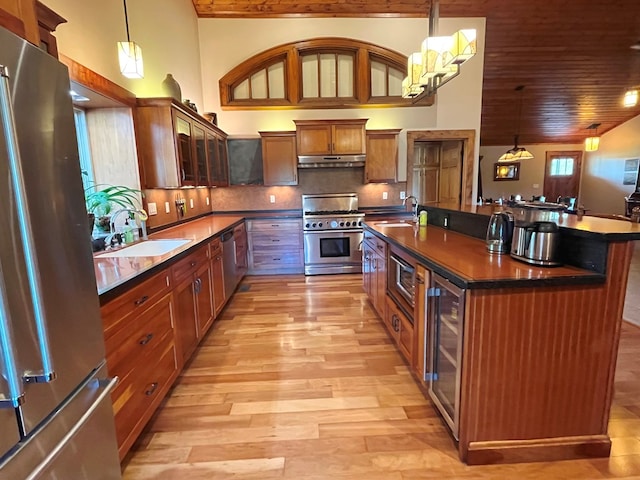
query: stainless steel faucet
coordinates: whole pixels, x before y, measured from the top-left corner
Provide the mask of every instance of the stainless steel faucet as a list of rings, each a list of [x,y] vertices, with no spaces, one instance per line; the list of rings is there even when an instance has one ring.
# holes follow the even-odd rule
[[[417,210],[418,205],[418,201],[416,197],[412,195],[410,195],[404,198],[402,205],[406,207],[406,202],[410,199],[412,199],[412,212],[413,216],[412,220],[413,222],[417,222],[418,221]]]
[[[116,220],[123,212],[132,213],[137,216],[140,221],[141,225],[140,226],[142,230],[142,239],[147,240],[148,238],[146,226],[146,221],[148,218],[147,212],[143,209],[135,210],[137,209],[128,209],[124,208],[117,211],[111,216],[110,234],[105,241],[109,240],[109,243],[116,233],[115,230]]]

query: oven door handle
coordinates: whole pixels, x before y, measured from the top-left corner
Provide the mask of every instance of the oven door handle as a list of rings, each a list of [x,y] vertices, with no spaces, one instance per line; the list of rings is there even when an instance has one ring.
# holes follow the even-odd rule
[[[326,230],[304,230],[303,232],[304,234],[325,235],[329,235],[333,233],[339,233],[358,234],[364,231],[360,229],[328,229]]]
[[[396,256],[392,254],[389,258],[399,266],[407,270],[414,271],[414,267],[408,263]]]

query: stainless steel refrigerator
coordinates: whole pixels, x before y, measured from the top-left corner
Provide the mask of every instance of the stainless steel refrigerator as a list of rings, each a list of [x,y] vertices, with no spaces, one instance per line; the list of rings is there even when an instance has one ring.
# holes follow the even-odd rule
[[[47,54],[4,29],[0,28],[0,480],[43,479],[121,479],[110,393],[116,381],[107,377],[104,343],[78,156],[68,73],[66,67]]]

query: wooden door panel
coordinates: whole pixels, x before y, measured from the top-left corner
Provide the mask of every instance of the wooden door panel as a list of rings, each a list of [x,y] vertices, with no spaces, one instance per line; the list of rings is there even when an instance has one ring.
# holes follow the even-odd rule
[[[559,197],[563,197],[578,198],[580,182],[582,158],[582,151],[547,151],[546,156],[543,194],[548,202],[556,202]],[[567,158],[573,159],[573,165],[570,174],[556,174],[559,173],[569,173],[562,164],[552,172],[554,165],[554,161],[561,161]]]
[[[306,125],[297,127],[297,151],[298,155],[327,155],[331,154],[331,125]]]
[[[356,125],[333,125],[333,139],[332,152],[335,154],[365,154],[365,131],[364,124],[360,124]]]

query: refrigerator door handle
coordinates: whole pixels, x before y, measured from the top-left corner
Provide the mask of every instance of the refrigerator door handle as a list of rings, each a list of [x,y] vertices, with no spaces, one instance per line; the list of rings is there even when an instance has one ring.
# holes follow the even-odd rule
[[[9,167],[11,174],[13,187],[16,198],[16,210],[24,252],[25,263],[34,312],[35,322],[42,364],[42,370],[37,372],[31,370],[24,373],[22,380],[26,383],[52,382],[56,377],[51,358],[42,294],[41,281],[37,265],[35,248],[29,213],[27,205],[27,196],[21,164],[9,85],[9,72],[7,67],[0,65],[0,118],[6,139]]]
[[[6,378],[8,392],[4,392],[0,391],[0,408],[15,408],[24,403],[24,390],[14,357],[13,353],[11,328],[9,323],[6,291],[4,281],[2,275],[0,275],[0,365],[5,366],[2,372]],[[3,271],[0,263],[0,273]]]
[[[111,379],[96,380],[104,389],[96,399],[92,405],[86,410],[77,422],[66,434],[61,440],[48,454],[36,468],[31,473],[25,480],[35,480],[39,478],[42,473],[51,462],[70,441],[91,417],[103,401],[110,393],[116,385],[119,379],[117,376]]]

